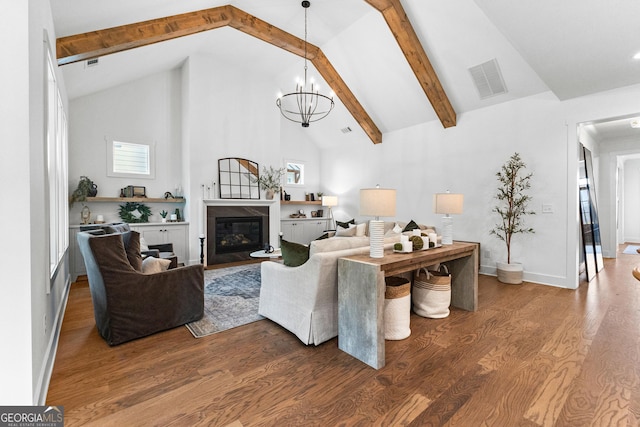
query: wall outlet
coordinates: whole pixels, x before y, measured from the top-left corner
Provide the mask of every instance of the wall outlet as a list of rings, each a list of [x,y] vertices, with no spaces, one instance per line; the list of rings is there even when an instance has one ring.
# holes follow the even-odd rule
[[[553,205],[551,204],[543,204],[542,207],[542,213],[552,213],[554,212]]]
[[[492,254],[490,250],[484,250],[483,253],[485,259],[490,259],[492,258]]]

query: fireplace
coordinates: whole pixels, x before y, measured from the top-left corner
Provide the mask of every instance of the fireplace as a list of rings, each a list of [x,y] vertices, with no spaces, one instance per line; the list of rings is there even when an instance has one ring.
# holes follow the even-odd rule
[[[248,251],[254,251],[264,247],[262,231],[262,217],[257,216],[253,217],[217,217],[215,227],[215,251],[219,254]]]
[[[265,206],[207,206],[207,265],[226,263],[250,259],[250,253],[263,248],[265,244],[269,242],[269,208]]]

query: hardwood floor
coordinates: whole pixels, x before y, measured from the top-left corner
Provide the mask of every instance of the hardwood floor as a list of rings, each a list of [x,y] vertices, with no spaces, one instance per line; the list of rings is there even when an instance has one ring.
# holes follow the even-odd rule
[[[184,326],[111,348],[100,338],[95,327],[87,282],[72,285],[46,404],[64,405],[66,426],[88,425],[105,426],[197,426],[407,425],[416,426],[640,426],[640,283],[631,276],[631,268],[640,263],[640,255],[621,255],[615,260],[609,259],[596,279],[574,291],[527,283],[518,286],[500,284],[492,277],[480,276],[479,311],[472,313],[453,309],[449,318],[434,320],[411,315],[411,337],[401,341],[386,341],[386,367],[377,371],[337,349],[337,338],[316,347],[303,346],[293,335],[267,319],[196,340]]]

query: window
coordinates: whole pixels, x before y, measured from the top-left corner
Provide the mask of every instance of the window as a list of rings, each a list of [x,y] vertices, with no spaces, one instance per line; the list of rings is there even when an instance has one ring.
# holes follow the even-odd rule
[[[128,142],[114,139],[107,139],[108,155],[108,163],[107,168],[108,172],[108,176],[117,177],[142,178],[155,178],[155,173],[153,165],[154,151],[154,144],[149,144]]]
[[[304,163],[299,162],[286,161],[286,185],[293,186],[304,186]]]
[[[44,40],[46,56],[45,61],[45,69],[46,87],[44,104],[45,110],[44,115],[46,122],[46,156],[47,174],[46,191],[48,196],[49,238],[50,275],[54,274],[67,249],[69,241],[68,222],[68,181],[67,158],[68,144],[67,119],[62,98],[55,74],[55,63],[53,59],[47,34],[45,33]],[[46,290],[50,292],[50,281]]]

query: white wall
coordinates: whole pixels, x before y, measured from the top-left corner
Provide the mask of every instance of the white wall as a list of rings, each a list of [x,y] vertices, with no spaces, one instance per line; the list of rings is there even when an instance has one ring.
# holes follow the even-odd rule
[[[11,65],[1,68],[0,99],[11,100],[0,105],[0,139],[10,151],[0,159],[0,176],[5,184],[3,196],[7,202],[2,209],[1,232],[5,243],[0,250],[0,266],[3,272],[3,284],[0,288],[0,336],[4,345],[0,357],[0,405],[31,405],[43,403],[55,353],[56,330],[59,326],[60,315],[68,287],[68,263],[65,258],[51,279],[49,269],[48,240],[48,200],[45,190],[44,90],[46,82],[44,62],[45,55],[44,30],[48,31],[49,41],[56,41],[49,3],[44,0],[31,0],[27,2],[1,2],[0,7],[0,39],[12,42],[1,44],[0,51],[4,58],[11,58]],[[63,83],[61,73],[57,72],[58,82]],[[50,42],[50,47],[55,53],[55,44]]]
[[[188,205],[186,211],[191,223],[189,240],[190,244],[191,262],[199,262],[200,246],[199,235],[205,232],[202,200],[210,197],[206,187],[211,187],[211,198],[218,198],[218,159],[228,157],[239,157],[258,162],[261,167],[272,165],[277,168],[282,162],[280,143],[280,123],[272,89],[273,83],[249,67],[240,69],[226,67],[214,57],[202,53],[190,57],[182,68],[183,140],[183,175],[189,176],[183,180],[189,183],[185,188]],[[271,241],[276,241],[279,229],[278,214],[270,220]],[[276,210],[279,213],[279,204]]]
[[[336,212],[337,217],[367,220],[359,217],[357,206],[358,189],[378,185],[398,189],[397,219],[439,225],[441,220],[432,212],[432,193],[448,190],[465,194],[464,214],[454,216],[454,238],[480,242],[482,250],[482,271],[491,274],[495,271],[495,261],[505,259],[505,249],[502,243],[488,233],[498,218],[490,210],[495,205],[496,173],[503,162],[515,151],[519,152],[533,174],[531,193],[533,199],[530,207],[538,213],[526,220],[536,231],[535,235],[517,235],[512,250],[513,258],[524,263],[525,280],[571,288],[577,287],[578,240],[577,181],[577,123],[624,114],[637,109],[633,104],[640,91],[639,85],[560,103],[551,92],[459,115],[456,128],[443,129],[438,122],[427,123],[383,135],[383,144],[375,146],[362,139],[341,147],[339,157],[333,149],[322,152],[321,174],[328,193],[336,193],[341,201]],[[541,213],[542,203],[553,205],[553,213]],[[600,204],[601,209],[609,209],[606,202]]]
[[[77,186],[80,176],[85,175],[92,179],[98,187],[98,196],[118,197],[122,188],[128,185],[146,186],[146,196],[161,198],[167,191],[174,193],[177,186],[182,186],[182,139],[181,74],[179,69],[156,74],[104,91],[72,100],[70,106],[69,193],[73,192]],[[116,178],[107,176],[107,165],[106,158],[107,142],[111,137],[129,142],[155,143],[155,179]],[[97,214],[103,214],[107,222],[119,220],[117,203],[87,203],[94,219]],[[155,205],[149,205],[152,211],[151,222],[160,222],[159,211],[175,209],[176,205]],[[80,224],[80,213],[83,203],[75,203],[70,213],[70,224]]]

